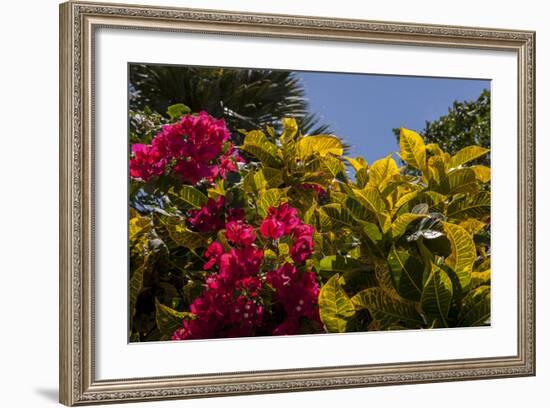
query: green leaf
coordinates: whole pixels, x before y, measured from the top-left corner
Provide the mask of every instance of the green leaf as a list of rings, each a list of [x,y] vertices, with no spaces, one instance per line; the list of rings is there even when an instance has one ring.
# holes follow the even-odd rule
[[[355,314],[355,309],[350,299],[338,282],[339,275],[335,273],[320,290],[318,302],[319,304],[320,317],[328,332],[342,333],[347,331],[351,320]]]
[[[452,282],[448,275],[440,268],[434,264],[432,264],[432,271],[423,289],[421,300],[421,306],[423,311],[430,317],[434,319],[440,319],[440,322],[445,326],[447,326],[447,319],[453,294],[453,289]]]
[[[143,288],[144,279],[144,275],[146,268],[147,263],[147,259],[145,259],[144,263],[138,267],[134,270],[130,279],[129,286],[130,309],[132,316],[134,315],[137,298],[139,294]]]
[[[470,282],[472,270],[476,257],[476,250],[474,242],[471,235],[463,228],[458,225],[446,222],[443,222],[443,229],[451,245],[452,254],[447,258],[446,263],[455,273],[459,277],[460,284],[463,289],[467,288]]]
[[[400,154],[402,159],[414,168],[422,171],[426,166],[426,148],[422,137],[417,133],[409,129],[401,128],[400,133]]]
[[[396,219],[391,225],[390,229],[393,240],[396,240],[404,234],[408,226],[413,222],[419,219],[427,217],[423,214],[404,213],[406,214],[399,215]]]
[[[463,301],[462,312],[459,317],[461,323],[460,325],[464,327],[470,327],[483,325],[487,323],[491,315],[491,289],[489,285],[482,285],[471,291],[464,297]]]
[[[316,135],[314,136],[306,136],[301,138],[296,145],[296,151],[299,158],[304,160],[313,155],[317,154],[322,157],[326,156],[330,154],[336,156],[341,156],[344,150],[340,139],[331,135]]]
[[[172,335],[182,324],[183,318],[188,318],[192,316],[190,313],[182,312],[177,311],[167,306],[162,304],[156,299],[155,300],[156,320],[157,326],[161,333],[165,335]]]
[[[396,290],[403,297],[415,301],[419,301],[422,294],[422,284],[424,269],[424,264],[416,257],[411,254],[409,250],[397,249],[393,244],[387,259],[388,263]]]
[[[455,168],[478,158],[488,153],[489,149],[484,148],[480,146],[468,146],[458,151],[451,159],[451,165],[450,163],[451,168]]]
[[[180,119],[182,116],[191,112],[191,109],[183,103],[179,103],[177,104],[170,105],[167,109],[167,113],[171,121],[175,121]]]
[[[332,255],[324,257],[320,260],[319,265],[319,271],[328,271],[332,273],[338,273],[343,274],[346,272],[358,270],[365,270],[366,268],[364,263],[354,258],[337,255]]]
[[[273,143],[268,140],[263,132],[258,130],[253,130],[246,133],[242,148],[245,151],[251,154],[260,160],[264,164],[269,167],[279,168],[281,166],[280,153],[279,148]]]
[[[352,298],[352,302],[357,310],[367,309],[375,320],[379,320],[385,322],[402,322],[409,327],[421,327],[424,322],[421,316],[416,309],[413,304],[397,300],[385,294],[382,289],[375,287],[366,289],[358,293]]]
[[[171,187],[168,192],[169,197],[174,200],[177,205],[182,203],[189,207],[194,208],[198,208],[202,207],[206,205],[209,198],[199,190],[191,186],[187,185],[182,185],[179,187]]]

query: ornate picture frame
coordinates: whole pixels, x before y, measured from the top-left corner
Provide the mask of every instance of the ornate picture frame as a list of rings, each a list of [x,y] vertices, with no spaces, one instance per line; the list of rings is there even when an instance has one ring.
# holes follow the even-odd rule
[[[535,375],[535,32],[527,31],[352,20],[144,6],[67,2],[60,5],[60,400],[68,406],[95,403],[122,402],[295,391],[527,376]],[[517,57],[517,160],[518,216],[517,279],[517,354],[477,358],[378,364],[367,364],[245,372],[200,374],[162,377],[96,379],[95,316],[95,178],[95,138],[94,59],[96,30],[106,27],[112,29],[216,34],[246,37],[321,40],[348,43],[370,43],[386,45],[441,47],[447,49],[469,49],[513,52]]]

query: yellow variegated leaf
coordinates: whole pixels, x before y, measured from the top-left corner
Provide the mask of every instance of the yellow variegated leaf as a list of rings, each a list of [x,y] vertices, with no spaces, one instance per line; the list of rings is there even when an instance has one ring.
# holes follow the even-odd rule
[[[340,173],[345,172],[345,166],[343,162],[338,158],[329,156],[325,156],[320,158],[322,168],[329,172],[334,178]]]
[[[434,155],[441,155],[444,153],[438,144],[432,143],[430,143],[426,145],[426,150]]]
[[[450,164],[451,168],[455,168],[478,158],[488,153],[489,149],[484,148],[480,146],[469,146],[464,148],[459,151],[451,158],[451,162]]]
[[[412,167],[422,171],[425,167],[426,163],[426,147],[422,138],[419,134],[409,129],[401,128],[400,133],[400,154],[402,159]]]
[[[332,203],[323,206],[319,208],[319,212],[325,216],[329,218],[331,225],[335,226],[344,227],[348,227],[352,228],[358,225],[357,221],[353,217],[351,213],[344,207],[340,204],[336,203]]]
[[[475,288],[482,285],[486,285],[490,284],[491,276],[491,270],[489,269],[481,272],[472,272],[471,284],[470,285],[471,288]]]
[[[344,157],[353,168],[356,172],[358,172],[362,169],[367,169],[368,165],[365,159],[361,157],[352,158],[350,157]]]
[[[469,233],[473,235],[476,234],[482,230],[487,224],[475,218],[469,218],[466,220],[462,221],[459,225],[463,228]]]
[[[187,312],[180,312],[160,303],[156,298],[155,300],[156,316],[156,320],[157,326],[161,333],[165,335],[170,336],[180,327],[182,326],[182,322],[184,318],[191,318],[192,314]]]
[[[372,187],[376,187],[383,191],[387,183],[391,180],[394,175],[399,175],[399,170],[397,165],[391,154],[386,157],[386,158],[375,161],[370,167],[368,171],[368,186]]]
[[[353,304],[357,310],[367,309],[375,320],[387,322],[402,322],[409,327],[420,327],[423,323],[422,317],[411,303],[399,301],[386,295],[380,288],[373,287],[364,290],[356,294],[352,299]]]
[[[137,236],[150,230],[152,226],[150,217],[145,216],[141,216],[136,210],[132,208],[130,212],[131,217],[129,223],[129,237],[132,242],[136,239]]]
[[[330,135],[316,135],[314,136],[303,136],[296,144],[296,150],[298,157],[304,160],[313,155],[317,154],[322,157],[329,155],[341,156],[344,150],[341,141],[337,137]]]
[[[481,192],[472,196],[467,196],[451,201],[447,210],[447,217],[461,220],[471,218],[471,217],[481,219],[489,215],[491,210],[491,194],[487,192]]]
[[[353,192],[359,200],[363,203],[375,213],[384,212],[387,210],[386,205],[380,195],[379,191],[375,188],[367,187],[363,189],[353,189]]]
[[[396,240],[404,234],[406,230],[410,223],[427,216],[423,214],[419,214],[405,213],[398,216],[393,222],[390,229],[393,240]]]
[[[283,131],[280,138],[282,144],[285,144],[294,140],[295,140],[296,136],[298,132],[298,126],[295,118],[283,118],[282,121],[283,127]]]
[[[168,192],[169,197],[173,200],[176,204],[181,203],[192,208],[199,208],[203,206],[207,203],[208,199],[201,191],[191,186],[187,185],[182,185],[178,187],[171,187]]]
[[[451,245],[451,255],[447,258],[446,263],[456,274],[463,289],[467,288],[470,282],[472,270],[476,257],[476,249],[472,237],[465,229],[458,225],[446,222],[443,222],[443,229]]]
[[[270,207],[277,207],[282,203],[287,201],[286,190],[282,189],[273,188],[264,191],[260,193],[259,198],[257,203],[259,212],[262,217],[266,216]]]
[[[245,151],[251,154],[260,160],[261,162],[270,167],[278,168],[280,166],[281,162],[280,158],[281,154],[278,147],[274,143],[270,142],[262,131],[258,130],[253,130],[246,133],[242,148]]]
[[[206,246],[207,241],[201,234],[188,230],[182,223],[166,222],[166,227],[170,236],[175,243],[179,245],[190,249],[194,249]]]
[[[470,168],[461,168],[450,171],[448,174],[448,194],[451,195],[463,193],[469,193],[476,194],[479,190],[479,184],[476,177],[476,173]]]
[[[334,274],[320,290],[318,301],[320,317],[328,332],[339,333],[346,332],[349,326],[351,320],[355,314],[355,309],[353,304],[348,296],[338,282],[339,274]]]
[[[462,302],[462,310],[459,318],[462,327],[471,327],[484,325],[489,323],[491,312],[491,289],[489,285],[482,285],[469,292],[464,298]]]
[[[453,294],[453,289],[452,282],[448,275],[441,269],[433,263],[431,272],[422,291],[421,301],[420,299],[422,309],[428,316],[434,319],[439,319],[443,326],[447,326],[447,319]]]
[[[489,182],[491,178],[491,170],[489,167],[481,165],[475,165],[477,166],[473,166],[469,167],[475,172],[476,177],[480,182],[485,183]]]

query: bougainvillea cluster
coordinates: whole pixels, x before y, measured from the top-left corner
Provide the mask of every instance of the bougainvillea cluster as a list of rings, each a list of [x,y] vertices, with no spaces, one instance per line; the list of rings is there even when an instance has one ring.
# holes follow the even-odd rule
[[[164,125],[160,131],[153,139],[150,145],[140,144],[133,144],[132,149],[133,157],[130,161],[130,173],[131,177],[147,181],[153,177],[162,175],[171,170],[184,183],[195,184],[204,179],[211,181],[218,177],[225,178],[229,172],[237,171],[237,162],[241,160],[230,141],[230,134],[223,119],[216,119],[203,111],[195,115],[184,115],[181,120],[173,124]]]
[[[225,224],[226,248],[218,241],[212,242],[204,253],[205,262],[204,270],[218,270],[209,276],[203,294],[194,300],[190,307],[193,318],[183,320],[183,326],[171,336],[175,340],[251,336],[258,332],[276,334],[296,334],[299,329],[301,316],[319,322],[317,301],[319,287],[313,272],[299,269],[313,252],[312,227],[301,222],[296,209],[285,203],[276,208],[271,206],[267,217],[262,221],[260,229],[264,245],[274,246],[278,240],[287,236],[292,238],[291,261],[285,262],[274,269],[268,271],[264,270],[264,250],[254,227],[245,221],[242,212],[236,211]],[[215,203],[210,201],[207,206],[194,212],[195,219],[198,214],[210,214]],[[283,321],[273,324],[273,312],[279,308],[283,311]],[[269,305],[266,304],[264,296],[267,291],[272,293]]]

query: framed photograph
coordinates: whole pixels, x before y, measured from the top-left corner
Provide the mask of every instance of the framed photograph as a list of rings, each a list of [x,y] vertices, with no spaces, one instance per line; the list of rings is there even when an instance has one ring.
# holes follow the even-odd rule
[[[535,375],[535,32],[524,31],[141,6],[67,2],[60,7],[60,402],[71,405],[525,376]]]

